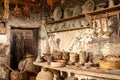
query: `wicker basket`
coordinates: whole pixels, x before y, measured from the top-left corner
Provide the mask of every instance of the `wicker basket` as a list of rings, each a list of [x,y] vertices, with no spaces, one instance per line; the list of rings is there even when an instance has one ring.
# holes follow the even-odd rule
[[[120,69],[120,61],[111,61],[103,60],[99,62],[99,66],[102,68],[115,69]]]

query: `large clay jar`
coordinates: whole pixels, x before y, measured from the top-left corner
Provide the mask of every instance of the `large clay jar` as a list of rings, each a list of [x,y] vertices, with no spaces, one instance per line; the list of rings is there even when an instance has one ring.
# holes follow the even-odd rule
[[[32,54],[26,54],[25,57],[24,62],[23,60],[24,71],[35,72],[39,71],[38,70],[38,67],[33,64],[33,63],[35,60],[35,59]]]
[[[54,76],[53,75],[50,71],[48,71],[43,68],[42,68],[40,72],[37,74],[36,79],[37,80],[53,80]]]

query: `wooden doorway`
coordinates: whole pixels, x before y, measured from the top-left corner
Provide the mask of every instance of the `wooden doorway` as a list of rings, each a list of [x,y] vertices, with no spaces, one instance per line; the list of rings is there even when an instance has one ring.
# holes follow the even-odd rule
[[[11,50],[11,68],[15,69],[14,70],[18,69],[18,64],[21,59],[22,59],[26,52],[32,53],[34,56],[36,58],[38,50],[38,33],[39,29],[37,28],[32,29],[20,28],[11,28],[10,34],[11,32],[10,36]]]

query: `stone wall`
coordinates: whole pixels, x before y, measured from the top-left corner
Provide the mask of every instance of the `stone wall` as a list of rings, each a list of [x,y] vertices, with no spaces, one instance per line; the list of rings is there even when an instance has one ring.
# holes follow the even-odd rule
[[[96,25],[92,24],[94,25],[90,28],[81,29],[68,31],[58,32],[53,33],[49,33],[48,43],[49,43],[51,54],[53,50],[57,50],[62,51],[62,50],[70,52],[78,53],[78,55],[80,51],[92,52],[94,54],[92,55],[98,54],[102,54],[104,56],[109,55],[113,55],[120,56],[120,42],[117,31],[112,28],[117,27],[119,27],[117,22],[117,26],[115,23],[114,25],[114,21],[108,23],[108,28],[105,27],[107,27],[105,19],[103,17],[102,21],[102,25],[101,27],[100,25],[100,21],[98,20],[96,20],[97,26],[96,31],[98,34],[96,37],[94,34],[94,26]],[[79,75],[75,75],[78,76],[79,76],[79,80],[83,79],[81,78],[89,79],[93,79],[95,78],[97,80],[108,80],[106,79],[102,79],[94,77]],[[112,30],[110,31],[110,35],[106,35],[106,32],[110,30],[108,29]],[[98,30],[102,27],[103,33],[102,35],[101,32]],[[49,31],[51,30],[46,29]],[[54,27],[54,24],[53,25]]]
[[[10,44],[11,46],[10,41],[10,35],[11,33],[10,32],[11,28],[20,28],[25,29],[23,28],[28,28],[32,29],[33,27],[33,29],[38,28],[39,30],[40,25],[40,21],[35,20],[37,21],[32,20],[34,21],[30,20],[32,19],[26,20],[24,20],[12,17],[12,18],[9,19],[6,26],[7,30],[7,33],[5,34],[0,34],[0,43],[2,43],[4,45],[8,45],[7,49],[5,54],[7,54],[3,57],[0,57],[0,79],[3,78],[1,79],[9,80],[9,69],[1,64],[1,63],[8,64],[6,65],[10,66],[10,57],[11,59],[10,50]]]

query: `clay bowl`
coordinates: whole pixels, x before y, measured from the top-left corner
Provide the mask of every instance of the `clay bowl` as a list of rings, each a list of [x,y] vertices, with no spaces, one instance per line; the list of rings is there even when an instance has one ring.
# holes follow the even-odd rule
[[[61,67],[65,66],[65,62],[67,61],[63,60],[53,60],[55,61],[51,62],[50,66],[51,64],[51,67]]]

